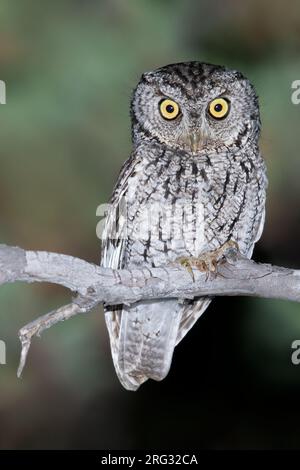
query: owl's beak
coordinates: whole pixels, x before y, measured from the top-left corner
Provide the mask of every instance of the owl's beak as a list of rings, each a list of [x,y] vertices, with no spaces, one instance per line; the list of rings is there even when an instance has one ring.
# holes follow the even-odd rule
[[[203,134],[198,131],[199,132],[193,132],[189,133],[189,142],[191,150],[193,153],[197,153],[202,150],[205,144],[205,139],[203,135]]]

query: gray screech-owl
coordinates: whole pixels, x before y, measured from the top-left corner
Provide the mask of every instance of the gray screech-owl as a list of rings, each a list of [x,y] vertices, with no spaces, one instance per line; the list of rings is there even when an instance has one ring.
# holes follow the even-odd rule
[[[264,223],[266,186],[267,182],[265,165],[258,147],[260,124],[258,100],[252,84],[240,73],[220,66],[196,62],[169,65],[143,74],[133,94],[131,105],[133,151],[123,167],[114,190],[106,220],[102,244],[102,266],[113,268],[142,266],[157,267],[184,258],[201,258],[209,251],[217,250],[229,241],[236,242],[241,253],[250,258],[256,241],[260,238]],[[120,381],[126,389],[135,390],[148,379],[162,380],[169,371],[174,349],[209,305],[210,299],[200,298],[182,304],[176,300],[142,301],[132,306],[120,305],[105,308],[105,315],[115,368]]]

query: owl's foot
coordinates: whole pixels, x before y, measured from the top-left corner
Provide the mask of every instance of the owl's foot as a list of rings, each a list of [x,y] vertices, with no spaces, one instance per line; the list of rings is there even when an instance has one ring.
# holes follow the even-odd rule
[[[191,275],[194,282],[195,280],[193,270],[195,268],[203,272],[207,272],[207,279],[211,275],[217,275],[218,271],[217,270],[219,263],[226,258],[227,253],[234,251],[235,252],[239,251],[238,245],[234,240],[229,240],[220,247],[214,250],[206,252],[202,254],[198,257],[182,257],[177,259],[176,262],[187,269],[187,270]]]

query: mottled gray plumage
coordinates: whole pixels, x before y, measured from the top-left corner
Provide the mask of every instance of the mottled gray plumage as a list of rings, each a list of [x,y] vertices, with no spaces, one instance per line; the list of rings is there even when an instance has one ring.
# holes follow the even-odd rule
[[[253,87],[243,75],[220,66],[193,62],[170,65],[144,74],[134,92],[131,107],[133,146],[132,154],[123,167],[111,200],[112,205],[107,217],[102,250],[102,266],[120,268],[137,265],[154,266],[165,265],[181,257],[196,257],[203,253],[220,247],[228,240],[236,240],[243,255],[251,257],[254,245],[261,235],[264,221],[266,178],[265,165],[258,148],[260,125],[258,101]],[[114,363],[120,381],[127,389],[136,390],[148,377],[160,381],[168,373],[175,345],[180,341],[207,307],[211,300],[202,298],[183,305],[175,300],[142,302],[132,306],[107,307],[105,313]],[[222,119],[215,119],[208,112],[210,102],[220,96],[229,103],[229,113]],[[179,105],[180,113],[175,119],[167,120],[161,115],[160,104],[167,97]],[[149,214],[149,208],[160,208],[153,211],[150,224],[146,223],[145,214]],[[119,209],[126,200],[126,211]]]

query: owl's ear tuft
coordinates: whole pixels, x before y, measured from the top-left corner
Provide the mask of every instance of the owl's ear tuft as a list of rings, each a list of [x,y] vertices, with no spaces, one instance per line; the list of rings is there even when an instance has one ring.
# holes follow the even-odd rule
[[[141,77],[140,82],[140,83],[149,84],[153,84],[153,73],[151,72],[144,72]]]
[[[234,76],[236,80],[247,80],[245,76],[240,72],[238,71],[234,71]]]

